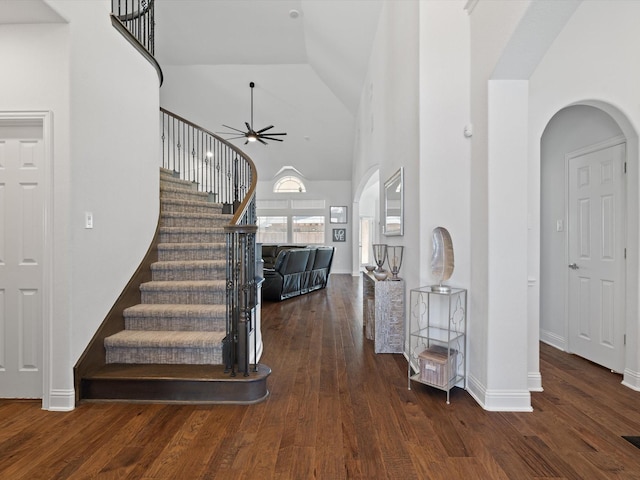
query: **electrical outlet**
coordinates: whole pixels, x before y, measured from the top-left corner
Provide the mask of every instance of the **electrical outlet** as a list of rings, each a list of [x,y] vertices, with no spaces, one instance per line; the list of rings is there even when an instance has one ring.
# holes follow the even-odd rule
[[[92,229],[93,227],[93,216],[92,212],[85,212],[85,229]]]

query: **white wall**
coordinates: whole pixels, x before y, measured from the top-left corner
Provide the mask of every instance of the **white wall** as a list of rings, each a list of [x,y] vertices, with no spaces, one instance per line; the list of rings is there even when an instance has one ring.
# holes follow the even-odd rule
[[[470,107],[474,134],[471,146],[470,175],[473,180],[470,183],[470,236],[472,240],[470,246],[471,272],[469,309],[473,319],[469,341],[469,377],[470,389],[475,389],[479,397],[484,397],[483,390],[487,389],[488,369],[487,363],[488,347],[488,240],[488,81],[497,63],[505,45],[515,29],[529,2],[512,1],[514,2],[478,2],[470,17],[471,60],[470,65],[471,98]]]
[[[49,289],[52,301],[50,319],[45,319],[45,324],[52,320],[50,346],[45,346],[45,353],[50,351],[51,365],[47,365],[46,355],[44,367],[50,370],[44,373],[45,382],[44,407],[56,406],[55,394],[49,399],[50,392],[59,391],[62,398],[62,406],[66,405],[64,397],[72,387],[70,380],[72,361],[69,354],[70,320],[70,292],[71,235],[68,228],[70,201],[69,194],[70,162],[69,55],[69,26],[62,24],[49,25],[0,25],[0,56],[3,60],[3,73],[0,77],[0,111],[52,111],[53,133],[53,164],[48,168],[55,181],[51,195],[47,200],[53,200],[49,206],[52,238],[47,239],[47,243],[53,250],[49,256],[54,262],[49,267],[53,274],[53,281]],[[46,343],[49,337],[46,331],[42,337]]]
[[[274,180],[264,180],[258,182],[256,195],[258,215],[279,216],[306,215],[320,215],[325,217],[325,245],[335,247],[335,251],[331,269],[331,273],[351,273],[352,253],[351,242],[357,242],[357,237],[354,238],[354,231],[350,212],[348,212],[348,224],[331,224],[329,216],[329,206],[346,206],[351,209],[351,182],[343,181],[311,181],[302,179],[306,189],[306,193],[273,193]],[[325,209],[291,209],[291,200],[323,200],[325,204]],[[261,208],[265,200],[287,200],[289,206],[283,209],[265,209]],[[347,228],[347,242],[332,242],[332,228]]]
[[[566,193],[565,154],[589,146],[622,134],[620,128],[610,116],[599,109],[589,106],[579,105],[566,108],[557,113],[548,124],[541,139],[541,200],[540,224],[541,238],[540,261],[541,266],[540,279],[540,339],[561,349],[566,349],[566,285],[567,277],[566,238]],[[557,231],[557,221],[562,221],[564,227],[563,231]]]
[[[472,139],[464,136],[464,128],[470,125],[469,89],[470,47],[469,18],[464,9],[465,0],[420,1],[420,230],[420,285],[430,285],[436,281],[431,274],[430,264],[432,252],[431,236],[434,228],[440,226],[447,228],[452,236],[455,266],[453,276],[447,283],[458,287],[470,288],[470,218],[469,214],[470,170],[470,146]]]
[[[384,199],[384,182],[400,168],[404,166],[404,236],[385,236],[378,225],[380,243],[405,246],[400,276],[405,280],[408,306],[409,289],[419,286],[420,272],[426,267],[420,264],[421,247],[420,228],[419,140],[418,49],[418,2],[385,1],[371,54],[367,76],[364,83],[356,124],[356,141],[354,146],[353,177],[353,190],[359,196],[371,174],[379,167],[379,199],[381,212]]]
[[[638,331],[638,271],[639,267],[638,248],[638,152],[637,133],[640,122],[640,92],[636,87],[640,79],[640,65],[632,59],[640,56],[640,35],[635,20],[640,14],[640,3],[632,1],[590,1],[582,2],[530,79],[530,126],[529,161],[531,165],[539,165],[541,156],[540,141],[545,128],[553,116],[564,107],[574,104],[584,104],[596,106],[611,115],[620,127],[627,139],[628,168],[627,281],[627,350],[624,383],[640,390],[640,359]],[[540,177],[533,174],[529,180],[530,204],[540,204]],[[539,252],[532,248],[529,252],[529,261],[531,265],[539,264]],[[540,235],[540,230],[536,227],[534,234]]]
[[[110,4],[108,0],[85,2],[49,0],[49,5],[68,21],[68,25],[20,25],[0,27],[0,51],[5,64],[0,81],[0,110],[45,110],[53,112],[52,206],[53,238],[47,239],[52,249],[52,309],[50,322],[51,341],[45,348],[49,362],[43,407],[55,410],[68,410],[74,407],[73,366],[145,253],[155,230],[158,212],[158,79],[155,69],[116,32],[109,19]],[[94,229],[83,229],[85,211],[94,212]]]
[[[156,70],[113,28],[109,17],[111,1],[81,2],[67,0],[50,2],[71,23],[71,130],[72,150],[70,228],[73,246],[72,344],[71,357],[76,361],[137,267],[148,248],[157,224],[159,208],[159,84]],[[94,215],[94,229],[84,229],[84,214],[88,210]]]

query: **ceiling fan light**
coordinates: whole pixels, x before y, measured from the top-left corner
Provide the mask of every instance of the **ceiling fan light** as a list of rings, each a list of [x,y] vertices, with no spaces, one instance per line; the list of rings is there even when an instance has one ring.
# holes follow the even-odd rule
[[[249,142],[253,142],[257,141],[257,136],[254,134],[251,133],[247,135],[247,139]]]

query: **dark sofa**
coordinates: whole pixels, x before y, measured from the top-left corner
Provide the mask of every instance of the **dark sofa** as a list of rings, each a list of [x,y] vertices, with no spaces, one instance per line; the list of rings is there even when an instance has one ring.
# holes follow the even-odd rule
[[[262,258],[264,262],[264,282],[262,286],[262,295],[265,300],[279,301],[326,287],[330,272],[335,247],[317,246],[310,246],[306,247],[287,245],[262,245]]]

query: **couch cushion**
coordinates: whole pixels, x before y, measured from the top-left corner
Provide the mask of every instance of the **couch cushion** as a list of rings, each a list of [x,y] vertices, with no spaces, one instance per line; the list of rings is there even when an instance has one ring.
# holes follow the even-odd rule
[[[280,254],[285,256],[285,257],[280,268],[275,268],[284,275],[303,272],[305,271],[310,251],[307,249],[292,249]]]
[[[329,268],[332,262],[332,258],[334,251],[334,247],[317,247],[316,252],[314,265],[313,270]]]

